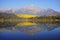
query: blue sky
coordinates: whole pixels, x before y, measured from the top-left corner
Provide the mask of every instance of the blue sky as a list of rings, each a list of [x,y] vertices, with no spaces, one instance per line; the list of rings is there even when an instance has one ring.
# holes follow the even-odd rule
[[[60,12],[60,0],[0,0],[0,8],[19,8],[23,7],[27,5],[33,4],[38,7],[46,9],[47,8],[51,8],[55,10]]]

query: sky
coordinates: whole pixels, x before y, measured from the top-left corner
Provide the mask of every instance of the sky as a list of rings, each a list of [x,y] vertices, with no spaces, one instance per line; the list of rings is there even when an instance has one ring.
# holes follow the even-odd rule
[[[34,5],[37,7],[39,7],[45,9],[50,8],[60,12],[60,0],[0,0],[0,8],[23,8],[25,6],[33,4]]]

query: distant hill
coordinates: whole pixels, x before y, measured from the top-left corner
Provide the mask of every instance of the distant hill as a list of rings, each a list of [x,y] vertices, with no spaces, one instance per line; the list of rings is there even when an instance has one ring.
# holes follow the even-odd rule
[[[33,5],[28,5],[28,6],[21,8],[7,8],[9,9],[0,8],[0,12],[12,13],[17,14],[32,14],[40,16],[47,15],[56,14],[60,14],[60,12],[58,12],[50,8],[46,9],[39,8]]]
[[[15,15],[16,14],[11,13],[13,14],[9,13],[10,14],[6,13],[0,13],[0,18],[9,19],[10,18],[14,19],[12,18],[20,18]]]

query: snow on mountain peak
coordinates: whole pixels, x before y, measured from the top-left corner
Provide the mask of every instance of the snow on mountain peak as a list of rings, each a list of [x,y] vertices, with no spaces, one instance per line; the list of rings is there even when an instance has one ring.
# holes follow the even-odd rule
[[[58,12],[50,8],[46,9],[43,9],[35,6],[35,5],[32,4],[21,8],[10,8],[4,9],[6,8],[0,8],[0,12],[4,12],[11,13],[21,13],[19,14],[23,13],[30,14],[42,15],[53,14],[60,13],[60,12]]]
[[[35,6],[36,5],[30,4],[32,5],[25,6],[24,9],[30,10],[38,12],[40,12],[42,9]]]

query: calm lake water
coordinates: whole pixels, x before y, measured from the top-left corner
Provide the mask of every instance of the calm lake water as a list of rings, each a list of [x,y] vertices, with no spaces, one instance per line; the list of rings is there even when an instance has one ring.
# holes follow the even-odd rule
[[[42,23],[36,22],[38,23],[30,22],[24,22],[16,24],[12,24],[10,25],[11,24],[7,25],[3,24],[1,25],[0,26],[2,26],[1,28],[0,29],[0,39],[3,40],[10,40],[8,39],[13,40],[59,40],[60,38],[60,22],[56,22],[48,23]],[[4,28],[2,25],[6,26]]]

